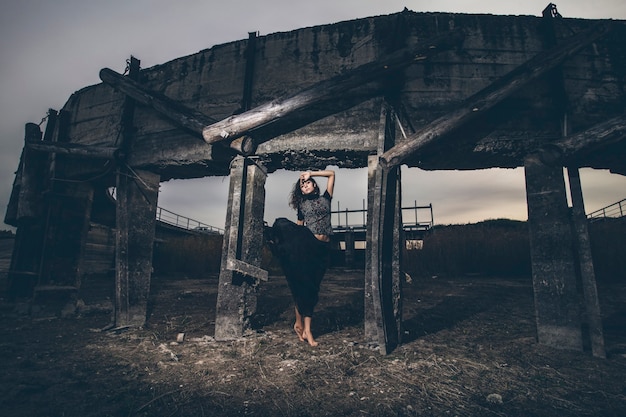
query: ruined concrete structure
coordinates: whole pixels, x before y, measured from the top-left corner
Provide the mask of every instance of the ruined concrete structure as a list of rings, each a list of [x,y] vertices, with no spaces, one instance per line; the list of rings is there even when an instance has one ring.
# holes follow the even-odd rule
[[[150,68],[140,69],[138,59],[130,59],[127,77],[105,68],[99,73],[103,82],[75,92],[60,112],[51,111],[44,138],[36,125],[27,125],[26,142],[5,221],[18,229],[10,282],[13,296],[31,296],[51,291],[76,292],[80,285],[85,237],[90,222],[113,218],[116,225],[116,325],[143,325],[149,288],[154,218],[159,181],[230,174],[231,182],[216,325],[218,339],[242,336],[255,309],[255,287],[267,274],[259,268],[265,175],[278,169],[301,170],[335,165],[341,167],[369,167],[365,332],[369,342],[388,352],[401,342],[400,227],[400,166],[404,164],[429,170],[525,167],[526,173],[538,341],[556,347],[582,350],[581,321],[575,283],[576,270],[582,270],[595,356],[604,356],[593,268],[588,251],[582,198],[574,198],[575,216],[570,218],[562,169],[567,166],[573,196],[581,195],[576,171],[581,167],[607,169],[626,176],[625,106],[626,100],[626,25],[622,22],[561,18],[551,3],[540,17],[403,12],[261,36],[251,33],[247,39],[224,44]],[[115,216],[102,203],[106,188],[116,186]],[[573,235],[570,221],[578,224]]]

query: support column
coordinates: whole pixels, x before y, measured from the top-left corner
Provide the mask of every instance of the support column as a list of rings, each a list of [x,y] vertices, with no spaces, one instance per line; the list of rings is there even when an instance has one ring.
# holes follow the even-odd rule
[[[402,308],[400,270],[401,238],[401,202],[399,166],[388,171],[379,164],[379,157],[385,150],[392,146],[395,138],[395,129],[393,113],[390,107],[384,103],[381,113],[380,141],[378,155],[371,155],[368,160],[368,209],[366,247],[367,245],[365,284],[365,338],[370,345],[379,347],[382,354],[388,354],[401,343],[402,329]]]
[[[591,344],[592,355],[601,358],[606,358],[600,307],[598,296],[587,221],[578,167],[567,167],[570,187],[570,193],[572,201],[572,211],[575,245],[579,263],[583,295],[585,303],[585,310],[587,321],[589,328],[589,336]]]
[[[116,327],[127,326],[140,327],[144,325],[147,318],[147,308],[152,270],[152,260],[156,221],[156,212],[160,179],[159,175],[147,171],[135,170],[129,170],[126,175],[118,175],[116,191],[116,292],[115,323]]]
[[[93,200],[93,187],[90,183],[70,182],[66,183],[55,181],[46,196],[48,209],[41,261],[39,282],[35,289],[33,303],[41,308],[40,315],[48,313],[56,315],[65,315],[74,313],[79,289],[82,281],[82,269],[85,246],[89,229],[91,211]]]
[[[350,228],[345,231],[344,236],[345,250],[344,263],[346,267],[353,268],[355,264],[355,234],[353,229]]]
[[[528,211],[528,217],[532,273],[538,343],[556,348],[577,350],[582,351],[582,339],[579,304],[576,288],[576,271],[573,250],[573,242],[562,167],[549,165],[542,161],[539,154],[531,154],[524,160]]]
[[[88,183],[71,182],[71,183],[56,183],[48,195],[48,215],[41,267],[40,280],[40,285],[62,285],[79,287],[81,280],[82,257],[89,228],[89,223],[94,191],[92,185]]]
[[[253,163],[248,158],[236,157],[231,166],[229,195],[220,273],[216,311],[215,336],[216,340],[230,340],[242,337],[246,331],[250,329],[250,319],[256,313],[258,280],[254,274],[261,275],[262,270],[258,268],[261,264],[263,241],[263,226],[266,172],[257,164]]]
[[[48,168],[47,163],[47,155],[29,149],[26,143],[40,141],[43,136],[38,124],[28,123],[25,127],[25,142],[5,218],[5,222],[17,228],[10,268],[8,272],[7,295],[10,299],[23,298],[31,298],[39,277],[42,246],[44,231],[44,206],[42,198],[46,185]]]

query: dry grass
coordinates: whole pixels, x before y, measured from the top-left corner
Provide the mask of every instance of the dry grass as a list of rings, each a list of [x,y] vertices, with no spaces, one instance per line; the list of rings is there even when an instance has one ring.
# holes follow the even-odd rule
[[[94,314],[66,320],[34,321],[25,317],[16,317],[5,304],[2,322],[4,334],[11,335],[2,342],[2,415],[99,416],[470,416],[622,416],[626,414],[626,386],[622,378],[626,371],[626,335],[619,331],[607,333],[608,360],[595,359],[588,353],[555,350],[535,344],[532,299],[529,279],[466,278],[417,280],[405,286],[405,342],[387,357],[367,348],[362,329],[362,271],[331,270],[324,282],[313,329],[321,346],[313,348],[298,341],[292,330],[292,306],[283,277],[273,276],[260,290],[258,329],[238,340],[219,342],[212,339],[217,278],[202,279],[158,278],[154,280],[152,313],[145,329],[105,332],[97,330],[109,321],[106,315]],[[626,318],[623,303],[626,286],[612,284],[601,289],[611,316]],[[175,342],[178,333],[186,333],[183,343]]]

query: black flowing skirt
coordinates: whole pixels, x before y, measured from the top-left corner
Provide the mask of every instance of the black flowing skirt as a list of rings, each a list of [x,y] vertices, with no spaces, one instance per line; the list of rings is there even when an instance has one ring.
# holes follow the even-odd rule
[[[290,290],[298,310],[302,316],[312,317],[314,309],[318,301],[320,285],[327,268],[330,243],[319,241],[307,227],[299,225],[285,218],[277,218],[272,227],[266,226],[265,231],[265,239],[273,255],[277,257],[285,275]]]

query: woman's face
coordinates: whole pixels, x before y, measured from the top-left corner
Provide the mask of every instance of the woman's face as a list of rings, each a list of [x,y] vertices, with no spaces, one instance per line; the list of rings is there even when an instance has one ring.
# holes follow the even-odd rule
[[[313,182],[309,179],[310,180],[300,181],[300,189],[302,193],[302,194],[307,195],[312,193],[315,189]]]

